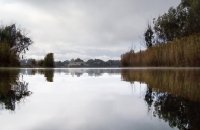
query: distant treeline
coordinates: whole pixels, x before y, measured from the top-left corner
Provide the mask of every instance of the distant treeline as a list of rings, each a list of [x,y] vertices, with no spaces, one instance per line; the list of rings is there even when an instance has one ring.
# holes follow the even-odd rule
[[[25,59],[20,61],[20,66],[23,67],[44,67],[51,68],[55,67],[54,58],[54,54],[53,53],[49,53],[44,57],[45,58],[41,60],[31,59]]]
[[[58,68],[73,67],[79,67],[77,68],[84,67],[120,67],[121,63],[120,60],[111,60],[105,61],[98,59],[90,59],[86,61],[83,60],[79,58],[75,59],[74,59],[62,61],[55,61],[55,63],[53,59],[52,63],[53,61],[53,66]],[[44,62],[45,61],[47,60],[38,60],[32,59],[28,59],[26,60],[21,60],[21,66],[24,67],[45,67]]]
[[[175,8],[170,8],[167,13],[164,14],[153,20],[153,27],[149,24],[144,34],[145,44],[147,48],[145,51],[135,52],[131,50],[121,56],[121,60],[122,66],[200,66],[200,37],[200,0],[182,0],[180,4]]]

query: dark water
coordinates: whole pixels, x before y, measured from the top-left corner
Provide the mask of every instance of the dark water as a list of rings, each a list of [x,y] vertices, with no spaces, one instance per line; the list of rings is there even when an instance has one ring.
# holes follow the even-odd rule
[[[53,69],[0,69],[0,129],[5,130],[200,130],[200,69]]]

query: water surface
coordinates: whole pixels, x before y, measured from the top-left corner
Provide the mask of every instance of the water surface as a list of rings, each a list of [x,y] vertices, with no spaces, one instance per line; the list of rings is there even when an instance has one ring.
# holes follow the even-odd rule
[[[1,124],[0,128],[4,130],[162,130],[200,130],[200,69],[0,69],[0,120]]]

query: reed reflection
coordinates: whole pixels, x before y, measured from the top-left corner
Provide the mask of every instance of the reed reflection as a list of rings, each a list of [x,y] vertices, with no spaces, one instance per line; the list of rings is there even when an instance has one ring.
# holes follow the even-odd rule
[[[148,87],[147,88],[146,93],[144,99],[147,103],[149,112],[154,114],[152,115],[159,118],[169,123],[170,126],[179,128],[181,130],[200,130],[200,94],[199,96],[200,88],[200,70],[122,70],[122,79],[126,81],[131,82],[137,81],[146,83]]]

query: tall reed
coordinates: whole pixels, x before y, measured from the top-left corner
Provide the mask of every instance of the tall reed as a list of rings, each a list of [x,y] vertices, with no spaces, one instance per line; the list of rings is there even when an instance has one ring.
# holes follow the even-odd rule
[[[195,67],[200,66],[200,34],[197,34],[182,38],[181,39],[177,39],[171,42],[163,44],[157,44],[154,46],[144,51],[142,51],[135,53],[134,51],[130,51],[126,53],[121,56],[121,60],[122,66],[127,67],[132,67],[159,66],[165,66],[188,67],[186,66]]]

